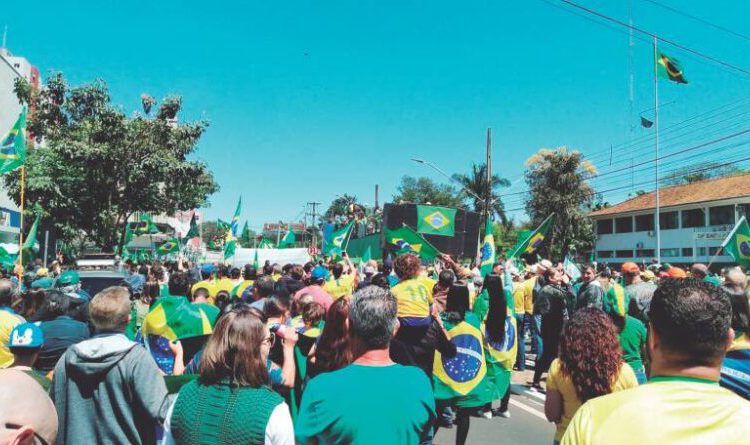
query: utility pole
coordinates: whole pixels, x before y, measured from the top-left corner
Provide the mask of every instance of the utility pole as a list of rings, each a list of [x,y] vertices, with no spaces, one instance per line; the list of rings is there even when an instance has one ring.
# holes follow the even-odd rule
[[[486,189],[484,212],[485,221],[487,221],[490,215],[490,208],[492,200],[492,162],[491,143],[492,145],[491,136],[491,128],[487,128],[486,155],[486,164],[487,186],[487,191]]]
[[[316,210],[318,205],[322,204],[318,202],[308,202],[307,205],[312,207],[312,212],[309,214],[312,218],[312,246],[317,246],[317,231],[316,224],[317,212]],[[305,216],[307,216],[307,212],[306,214]]]
[[[378,209],[379,207],[379,185],[377,184],[375,184],[375,192],[374,209]]]

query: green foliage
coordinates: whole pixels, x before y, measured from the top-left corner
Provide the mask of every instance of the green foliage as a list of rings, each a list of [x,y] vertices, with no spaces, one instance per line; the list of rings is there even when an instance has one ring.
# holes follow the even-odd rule
[[[495,191],[502,187],[506,187],[510,186],[510,182],[506,179],[502,178],[498,175],[492,175],[491,184],[488,184],[487,171],[487,167],[485,163],[479,164],[472,164],[472,171],[468,174],[454,174],[452,178],[474,194],[473,195],[462,189],[459,193],[462,200],[467,200],[471,202],[474,211],[483,214],[488,200],[490,202],[488,210],[491,217],[496,216],[505,224],[507,221],[503,204],[499,194]]]
[[[338,215],[346,215],[349,213],[354,213],[357,207],[362,208],[362,206],[357,203],[357,197],[345,193],[333,200],[326,212],[324,214],[325,219],[331,219]]]
[[[41,91],[34,90],[24,81],[17,81],[15,91],[21,101],[30,105],[34,112],[29,118],[28,129],[41,146],[30,152],[27,161],[26,197],[28,202],[40,206],[44,212],[43,218],[53,223],[60,236],[70,239],[83,233],[86,238],[103,249],[111,250],[123,241],[126,220],[135,212],[143,212],[172,214],[177,211],[205,206],[210,195],[219,189],[205,163],[188,159],[206,128],[207,122],[179,123],[174,120],[181,107],[181,98],[166,97],[152,119],[136,113],[130,118],[112,104],[106,84],[102,80],[70,88],[61,73],[50,75]],[[19,171],[4,176],[5,185],[14,200],[19,198]]]
[[[592,164],[582,160],[581,152],[568,150],[564,147],[553,150],[543,149],[527,160],[525,178],[530,191],[526,204],[526,210],[531,219],[531,226],[536,227],[551,213],[556,213],[556,222],[552,229],[550,242],[545,242],[540,255],[555,260],[562,260],[569,251],[585,252],[593,248],[594,236],[592,224],[587,215],[591,210],[595,193],[592,187],[584,179],[596,174],[596,170]]]
[[[403,176],[400,184],[397,189],[397,194],[393,196],[394,203],[428,204],[448,207],[465,208],[463,201],[453,186],[437,183],[426,177],[415,178],[410,176]]]
[[[747,171],[733,164],[727,165],[725,163],[714,161],[693,164],[677,170],[663,178],[662,183],[666,185],[672,185],[689,184],[709,179],[740,175]]]

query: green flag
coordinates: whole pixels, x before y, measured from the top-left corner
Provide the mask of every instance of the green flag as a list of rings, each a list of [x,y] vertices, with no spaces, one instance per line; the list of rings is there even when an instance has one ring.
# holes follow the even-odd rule
[[[485,234],[483,242],[480,248],[480,268],[481,276],[483,277],[491,273],[493,266],[496,261],[496,249],[494,241],[492,222],[487,217],[485,227]]]
[[[248,221],[246,220],[243,227],[242,232],[241,238],[248,242],[249,242],[250,238],[251,238],[250,234],[250,230],[248,225]]]
[[[554,224],[554,214],[551,214],[545,219],[537,229],[532,232],[521,242],[514,246],[506,256],[508,259],[516,257],[524,254],[536,252],[542,245],[548,233]]]
[[[40,215],[37,215],[27,236],[24,240],[22,248],[22,254],[24,262],[27,262],[31,260],[35,257],[34,251],[34,247],[37,243],[37,236],[38,228],[40,220]]]
[[[417,232],[425,234],[437,235],[453,237],[455,233],[455,219],[456,209],[435,206],[417,205]]]
[[[256,270],[256,272],[259,268],[258,250],[256,248],[254,254],[253,266]]]
[[[228,223],[220,219],[217,219],[217,230],[220,231],[226,231],[231,229],[231,227],[230,223]]]
[[[279,248],[285,248],[292,247],[296,242],[296,238],[294,233],[290,228],[285,235],[281,240],[279,244]]]
[[[371,247],[368,245],[364,253],[363,254],[361,259],[362,263],[366,263],[370,261],[372,258]]]
[[[273,242],[263,237],[258,245],[258,248],[268,249],[272,249],[276,247],[275,246]]]
[[[660,52],[656,60],[658,77],[661,77],[677,83],[687,84],[688,82],[685,78],[679,60],[668,56],[665,54]]]
[[[394,230],[390,230],[386,229],[386,243],[396,247],[396,254],[399,255],[406,253],[413,253],[417,255],[421,258],[428,261],[433,260],[441,253],[420,235],[408,227],[405,226]]]
[[[142,234],[146,233],[153,234],[159,232],[158,227],[153,223],[151,215],[147,213],[145,213],[140,216],[139,220],[145,224],[137,229],[138,233]]]
[[[180,247],[178,238],[172,238],[164,243],[156,249],[156,253],[160,255],[167,255],[167,254],[179,252]]]
[[[736,263],[747,268],[750,267],[750,227],[744,215],[742,216],[730,233],[721,245],[724,251],[734,259]]]
[[[196,212],[194,212],[191,218],[190,222],[190,226],[189,230],[183,239],[187,240],[200,236],[200,231],[197,222]]]
[[[242,203],[242,199],[240,195],[234,215],[231,221],[231,230],[233,238],[238,236],[240,216]]]
[[[341,254],[345,249],[346,241],[354,224],[354,220],[344,227],[331,233],[330,239],[326,239],[323,248],[324,255]]]
[[[27,111],[25,106],[24,106],[13,127],[8,132],[2,140],[0,147],[0,174],[8,173],[22,166],[26,159],[26,119]]]
[[[237,245],[236,239],[231,239],[227,240],[224,245],[223,256],[225,261],[231,257],[234,256],[236,249],[236,243]]]

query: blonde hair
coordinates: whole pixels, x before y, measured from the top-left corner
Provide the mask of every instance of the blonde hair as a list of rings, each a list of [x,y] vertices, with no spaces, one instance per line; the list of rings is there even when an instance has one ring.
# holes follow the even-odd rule
[[[89,305],[90,318],[97,331],[110,330],[119,331],[124,330],[127,326],[130,318],[131,308],[129,293],[126,288],[118,286],[113,286],[105,289],[98,293],[91,301]]]

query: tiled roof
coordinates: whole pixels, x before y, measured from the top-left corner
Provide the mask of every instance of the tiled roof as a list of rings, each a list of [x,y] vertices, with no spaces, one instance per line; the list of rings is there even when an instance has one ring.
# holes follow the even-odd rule
[[[702,181],[687,184],[661,188],[660,193],[660,208],[727,199],[750,196],[750,173],[746,174]],[[655,192],[650,192],[627,200],[613,206],[590,213],[591,217],[610,215],[651,209],[655,209]]]

